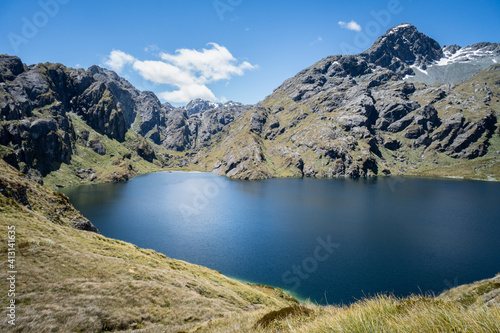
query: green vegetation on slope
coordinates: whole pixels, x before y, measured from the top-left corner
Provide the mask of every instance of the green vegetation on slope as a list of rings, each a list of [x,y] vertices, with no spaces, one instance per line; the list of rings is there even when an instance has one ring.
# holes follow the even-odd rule
[[[500,117],[499,65],[494,65],[464,83],[455,85],[411,83],[390,80],[380,85],[370,85],[366,75],[349,84],[340,84],[326,91],[311,87],[311,97],[297,100],[291,98],[303,80],[308,81],[310,76],[299,74],[294,79],[295,84],[284,85],[251,110],[231,124],[228,129],[214,144],[198,154],[199,166],[219,174],[242,179],[255,179],[277,177],[357,177],[393,175],[411,175],[460,177],[487,180],[500,180],[500,127],[497,121]],[[322,72],[313,66],[311,72]]]
[[[28,179],[0,160],[0,225],[4,233],[0,235],[0,261],[7,264],[7,226],[16,226],[16,262],[18,273],[16,296],[17,313],[15,330],[4,320],[0,323],[0,331],[29,332],[95,332],[146,327],[161,325],[163,331],[182,331],[228,314],[260,309],[276,309],[296,303],[294,299],[277,289],[249,285],[232,280],[215,271],[199,266],[168,258],[154,251],[141,249],[131,244],[107,238],[95,233],[73,229],[73,223],[84,218],[70,204],[64,195],[49,190]],[[3,269],[0,273],[3,287],[7,287],[7,269]],[[0,297],[1,304],[8,304],[7,293],[3,293]]]
[[[118,182],[125,181],[137,175],[164,170],[166,165],[177,165],[178,161],[185,157],[185,153],[171,152],[145,139],[130,129],[126,134],[124,143],[98,133],[75,114],[70,114],[71,119],[77,135],[74,152],[70,164],[62,163],[58,169],[50,173],[43,179],[46,186],[53,188],[95,183]],[[139,155],[138,150],[155,157],[149,161]],[[100,153],[91,147],[97,144],[102,147]],[[182,169],[169,167],[169,169]]]
[[[71,119],[77,135],[74,153],[69,164],[62,163],[59,169],[48,174],[44,179],[44,183],[51,187],[56,187],[93,183],[124,181],[136,175],[160,170],[160,162],[156,161],[149,162],[145,160],[137,154],[133,147],[145,139],[130,130],[126,135],[126,140],[122,143],[110,138],[95,131],[76,115],[71,114]],[[102,147],[100,153],[91,148],[92,145]]]
[[[424,297],[418,296],[402,299],[389,296],[381,296],[363,300],[349,306],[320,306],[308,303],[297,306],[297,301],[280,290],[258,285],[245,284],[228,278],[216,271],[170,258],[151,250],[146,250],[125,242],[107,238],[97,233],[73,229],[75,222],[86,222],[85,218],[70,205],[66,197],[28,179],[4,162],[0,160],[0,226],[5,231],[0,237],[0,261],[7,263],[7,226],[15,226],[16,234],[16,327],[11,327],[5,320],[0,323],[0,330],[18,332],[95,332],[139,329],[143,332],[399,332],[498,332],[500,328],[500,276],[450,290],[437,297]],[[1,304],[8,304],[9,297],[6,292],[0,296]],[[1,270],[0,278],[6,288],[6,270]]]

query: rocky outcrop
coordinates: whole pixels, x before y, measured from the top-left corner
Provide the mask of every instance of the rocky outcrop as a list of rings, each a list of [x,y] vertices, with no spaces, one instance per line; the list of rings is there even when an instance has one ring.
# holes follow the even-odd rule
[[[6,146],[11,146],[15,154],[14,166],[20,167],[21,171],[28,174],[32,174],[35,178],[39,178],[58,168],[61,163],[69,163],[72,153],[72,141],[74,137],[74,132],[70,122],[64,116],[58,116],[45,119],[36,119],[30,118],[19,121],[5,122],[0,122],[0,144]]]
[[[70,204],[69,199],[61,193],[52,191],[34,182],[18,172],[4,161],[0,160],[0,207],[9,207],[9,209],[3,211],[7,217],[7,213],[21,214],[29,212],[28,218],[36,216],[44,217],[45,219],[58,225],[62,225],[71,226],[77,229],[99,233],[98,229]]]
[[[7,148],[1,151],[3,158],[34,177],[46,175],[68,161],[80,145],[101,156],[112,154],[106,138],[122,143],[148,162],[171,160],[184,167],[194,164],[209,171],[242,179],[264,178],[278,176],[343,177],[361,177],[382,174],[404,174],[430,165],[437,168],[449,158],[458,162],[484,157],[496,159],[490,147],[498,135],[500,65],[494,65],[500,55],[500,45],[482,42],[463,48],[455,45],[444,47],[409,24],[402,24],[390,29],[365,52],[355,55],[337,55],[326,57],[287,80],[263,101],[253,106],[233,102],[219,103],[198,99],[181,108],[160,102],[152,92],[141,92],[115,73],[97,66],[90,67],[87,71],[68,68],[58,64],[25,65],[16,57],[0,56],[0,144]],[[76,132],[72,122],[75,116],[83,121]],[[157,147],[182,153],[157,153]],[[124,171],[115,179],[125,179],[131,175]],[[130,160],[130,153],[122,153],[121,161]]]
[[[177,151],[198,150],[211,144],[212,138],[221,132],[236,119],[240,117],[245,112],[250,109],[250,106],[233,102],[229,102],[224,104],[219,104],[214,108],[194,113],[190,115],[186,108],[174,108],[167,113],[165,124],[159,127],[162,139],[162,145],[168,149]]]
[[[1,70],[0,71],[0,82],[12,81],[15,77],[19,75],[25,71],[25,66],[18,57],[13,57],[6,55],[0,55]]]
[[[186,110],[188,115],[191,115],[205,112],[206,111],[222,106],[222,104],[220,103],[216,103],[198,98],[191,101],[185,106],[185,110]]]
[[[41,64],[26,66],[16,57],[1,55],[0,60],[0,140],[0,144],[11,147],[12,152],[4,158],[25,172],[40,178],[57,169],[61,163],[70,163],[77,142],[102,156],[108,153],[104,144],[96,137],[90,138],[86,129],[76,133],[72,124],[71,114],[78,116],[93,130],[100,134],[123,143],[126,139],[127,132],[132,131],[147,139],[170,150],[185,151],[196,149],[209,145],[213,137],[250,107],[238,103],[230,102],[223,104],[200,100],[193,101],[187,108],[176,108],[167,103],[161,104],[153,92],[142,92],[133,87],[130,83],[112,71],[96,66],[90,67],[87,71],[68,68],[59,64]],[[126,144],[135,150],[139,156],[150,162],[158,158],[150,144],[143,140]]]
[[[443,54],[441,47],[436,41],[420,32],[411,24],[404,23],[388,30],[383,36],[379,37],[369,49],[361,54],[367,61],[381,67],[388,68],[396,72],[407,73],[411,71],[409,66],[413,65],[425,69],[427,65],[442,58]]]
[[[3,121],[0,125],[0,144],[11,147],[16,152],[16,164],[26,173],[35,173],[42,177],[59,168],[60,163],[69,163],[74,150],[74,144],[78,138],[69,113],[77,114],[94,130],[113,139],[123,142],[126,134],[136,119],[136,110],[141,94],[132,86],[113,72],[94,66],[87,71],[71,69],[59,64],[40,64],[29,66],[23,65],[18,57],[0,56],[0,72],[3,73],[0,94],[1,117]],[[92,140],[87,144],[92,150],[101,155],[107,152],[99,140]],[[84,141],[88,140],[88,133]]]
[[[433,66],[449,53],[461,51],[458,47],[442,48],[437,42],[421,33],[413,25],[403,24],[388,30],[371,48],[361,54],[345,56],[338,55],[325,58],[286,81],[264,100],[227,128],[228,136],[217,145],[209,147],[206,165],[208,170],[236,178],[279,176],[333,177],[362,177],[383,174],[405,174],[429,164],[438,169],[441,162],[451,158],[459,163],[486,155],[496,159],[496,151],[489,151],[490,141],[498,136],[498,127],[500,87],[498,83],[500,65],[495,65],[476,75],[469,75],[466,82],[458,85],[422,83],[408,78]],[[484,57],[495,55],[496,46],[491,44],[479,44],[470,49],[484,50]],[[250,169],[267,171],[251,173]],[[249,151],[247,147],[256,147]]]

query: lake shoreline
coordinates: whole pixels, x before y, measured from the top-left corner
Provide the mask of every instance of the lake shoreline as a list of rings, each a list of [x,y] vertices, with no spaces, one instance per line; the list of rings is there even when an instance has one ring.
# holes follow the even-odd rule
[[[445,178],[441,179],[415,176],[401,176],[348,179],[279,178],[250,182],[230,179],[199,171],[189,172],[168,170],[135,178],[131,182],[69,188],[63,191],[71,201],[104,235],[158,251],[171,257],[221,271],[227,276],[240,276],[240,280],[278,287],[284,290],[295,290],[301,301],[308,298],[314,301],[338,304],[348,303],[367,294],[394,291],[396,295],[406,295],[424,290],[439,293],[457,276],[468,282],[493,275],[491,263],[470,261],[471,270],[463,268],[462,255],[479,260],[498,246],[492,238],[498,227],[494,222],[500,215],[492,200],[500,195],[497,183]],[[341,244],[329,254],[316,247],[326,241]],[[379,273],[387,271],[399,266],[396,276],[388,275],[383,280]],[[313,258],[316,250],[320,259],[327,254],[326,262]],[[366,276],[370,272],[380,277],[373,280]],[[437,263],[427,262],[432,256]],[[344,286],[346,279],[353,282]]]

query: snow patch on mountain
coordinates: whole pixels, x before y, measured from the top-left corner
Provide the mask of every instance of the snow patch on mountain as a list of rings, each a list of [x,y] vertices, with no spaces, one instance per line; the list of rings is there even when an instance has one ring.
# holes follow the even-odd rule
[[[490,43],[479,43],[464,47],[453,45],[446,46],[442,48],[443,54],[442,58],[428,63],[423,66],[411,65],[414,75],[406,75],[403,79],[407,81],[415,82],[434,83],[457,83],[466,81],[481,71],[497,63],[500,59],[500,44]]]
[[[440,66],[444,66],[455,63],[464,63],[480,59],[481,58],[494,56],[496,52],[490,50],[486,47],[479,49],[474,49],[471,45],[460,49],[454,53],[449,50],[444,50],[444,57],[438,61],[437,61],[432,65]]]
[[[416,69],[426,75],[428,75],[428,72],[422,68],[418,66],[414,65],[411,65],[410,68],[415,69]]]
[[[399,25],[395,27],[394,27],[388,31],[388,34],[392,34],[396,33],[401,29],[409,27],[413,27],[412,26],[411,24],[404,23]]]

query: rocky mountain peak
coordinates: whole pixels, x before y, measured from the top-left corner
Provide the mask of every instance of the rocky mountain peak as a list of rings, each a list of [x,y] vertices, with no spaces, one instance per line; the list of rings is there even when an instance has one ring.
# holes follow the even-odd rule
[[[121,77],[115,72],[114,71],[103,68],[96,65],[94,65],[90,67],[89,66],[88,71],[96,80],[104,82],[112,82],[129,83],[125,79]]]
[[[361,54],[369,61],[377,65],[395,70],[399,68],[413,65],[425,69],[427,65],[442,58],[443,54],[441,46],[433,39],[418,31],[416,27],[407,23],[403,23],[388,30],[385,34],[378,38],[372,46],[368,50]]]
[[[443,52],[445,56],[453,55],[454,54],[459,50],[462,48],[458,45],[454,44],[452,45],[443,46]]]
[[[7,80],[12,80],[18,75],[24,72],[25,68],[20,58],[4,54],[0,54],[0,82],[4,82]]]
[[[188,115],[190,115],[198,113],[202,113],[205,111],[216,108],[223,105],[219,103],[215,103],[208,100],[205,100],[198,98],[189,102],[185,107],[186,111],[187,111]]]

